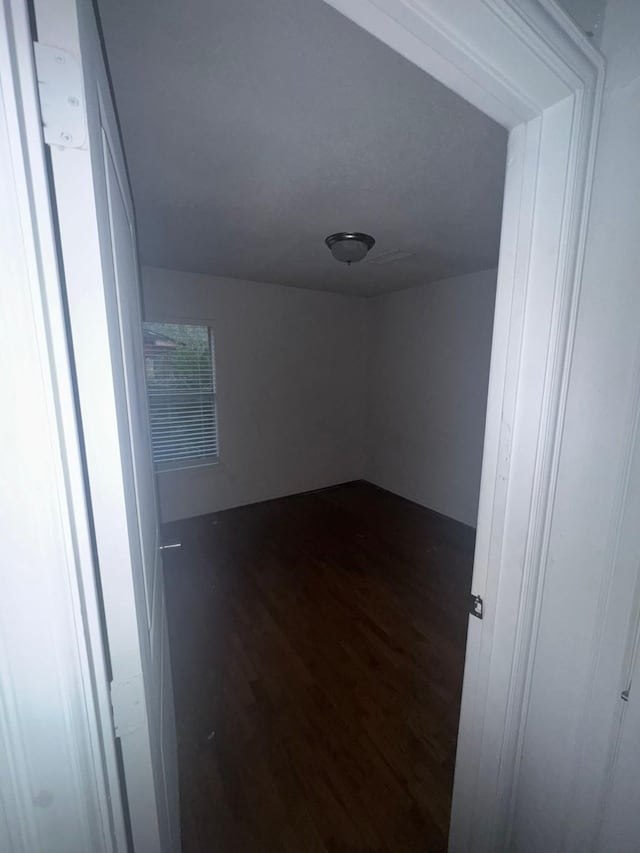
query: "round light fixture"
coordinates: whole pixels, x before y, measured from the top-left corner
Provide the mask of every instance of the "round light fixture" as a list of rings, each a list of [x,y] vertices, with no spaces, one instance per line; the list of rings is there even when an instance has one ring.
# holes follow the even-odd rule
[[[326,237],[325,242],[335,259],[348,264],[362,260],[375,243],[374,238],[368,234],[356,232],[339,232]]]

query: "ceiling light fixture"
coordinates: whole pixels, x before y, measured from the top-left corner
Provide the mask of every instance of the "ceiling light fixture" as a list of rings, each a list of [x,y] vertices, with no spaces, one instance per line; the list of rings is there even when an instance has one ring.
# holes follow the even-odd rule
[[[326,237],[325,242],[335,259],[348,264],[362,260],[367,254],[370,249],[375,245],[375,241],[373,237],[367,234],[358,232],[339,232]]]

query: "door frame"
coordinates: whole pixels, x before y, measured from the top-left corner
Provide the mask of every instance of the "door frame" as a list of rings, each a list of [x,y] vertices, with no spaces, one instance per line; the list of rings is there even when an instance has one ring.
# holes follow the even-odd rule
[[[326,0],[329,4],[505,127],[509,132],[503,215],[472,590],[484,600],[484,619],[470,617],[457,754],[450,838],[450,851],[494,851],[508,848],[543,589],[577,316],[605,70],[604,59],[552,0]]]
[[[159,527],[144,384],[141,332],[141,295],[135,292],[135,279],[139,278],[133,205],[96,11],[92,0],[31,0],[40,86],[43,93],[44,135],[47,142],[61,265],[64,275],[69,340],[72,348],[96,558],[98,563],[104,632],[102,643],[108,653],[111,709],[126,801],[125,820],[131,846],[140,851],[177,850],[180,844],[177,779],[173,731],[173,705]],[[72,94],[77,106],[72,123],[66,112],[71,73],[75,83]],[[64,110],[55,107],[56,86],[62,88]],[[64,69],[62,79],[54,69]]]
[[[545,573],[578,305],[604,77],[604,60],[551,0],[349,0],[325,1],[503,125],[510,133],[473,581],[473,591],[485,601],[485,619],[470,619],[455,780],[450,850],[498,850],[507,847],[522,737]],[[54,378],[53,403],[66,394],[67,439],[64,447],[68,508],[81,549],[65,571],[77,619],[71,628],[85,675],[77,689],[84,693],[89,740],[76,746],[94,772],[107,829],[102,842],[120,848],[108,812],[109,769],[96,765],[96,755],[104,755],[108,697],[94,695],[106,662],[97,618],[80,451],[69,406],[73,391],[62,345],[63,309],[55,304],[57,274],[51,242],[43,259],[42,248],[34,248],[36,294],[47,280],[56,332],[39,328],[45,345],[40,356]],[[33,144],[43,144],[33,125],[35,101],[26,105],[32,117],[15,141],[15,163],[33,170]],[[35,208],[23,227],[39,242],[52,224],[37,219]],[[24,16],[24,0],[3,0],[5,9],[12,7],[18,19]],[[33,74],[33,58],[21,56],[22,74]],[[22,734],[9,731],[9,745],[19,746]]]
[[[0,268],[3,272],[0,325],[7,351],[20,354],[20,376],[2,370],[0,381],[2,399],[9,402],[3,412],[1,483],[7,488],[0,520],[0,534],[4,548],[0,610],[0,766],[9,770],[0,787],[0,835],[16,851],[79,849],[101,851],[127,851],[125,811],[111,714],[108,653],[104,644],[83,447],[75,397],[74,368],[67,337],[67,320],[39,107],[31,25],[25,0],[0,0],[0,183],[3,213],[0,224]]]

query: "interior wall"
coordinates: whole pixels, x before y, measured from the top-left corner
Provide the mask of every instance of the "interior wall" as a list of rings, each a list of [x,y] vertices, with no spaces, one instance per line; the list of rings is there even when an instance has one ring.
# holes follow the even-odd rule
[[[497,271],[493,269],[380,296],[371,300],[371,352],[368,376],[368,424],[370,447],[366,479],[386,489],[469,525],[476,526]]]
[[[365,375],[368,332],[367,301],[356,297],[147,267],[143,269],[144,312],[146,320],[206,323],[212,327],[215,341],[220,461],[216,465],[161,472],[158,477],[161,516],[164,522],[363,478],[365,465]]]
[[[495,269],[368,299],[147,267],[143,271],[144,315],[149,320],[206,323],[213,328],[216,354],[220,459],[217,464],[158,473],[161,519],[170,521],[362,478],[454,519],[475,527],[477,510],[496,279]]]

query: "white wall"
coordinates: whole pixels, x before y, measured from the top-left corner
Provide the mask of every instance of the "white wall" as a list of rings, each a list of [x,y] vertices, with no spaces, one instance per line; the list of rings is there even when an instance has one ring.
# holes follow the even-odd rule
[[[479,486],[496,273],[492,270],[369,299],[145,267],[142,271],[146,319],[206,322],[213,327],[216,349],[220,459],[217,465],[162,472],[158,476],[162,519],[167,521],[362,478],[467,524],[475,525]]]
[[[366,479],[384,488],[472,526],[476,525],[497,270],[489,270],[376,297],[371,300],[371,351],[369,373],[369,436],[371,440]]]
[[[206,322],[213,327],[216,349],[220,459],[217,465],[161,472],[158,477],[162,519],[167,521],[362,478],[469,525],[475,525],[477,508],[496,277],[495,269],[369,299],[145,267],[142,271],[146,319]]]
[[[206,322],[213,327],[216,350],[220,460],[218,465],[159,473],[158,479],[162,519],[166,521],[196,515],[361,478],[364,474],[365,378],[367,331],[366,301],[356,297],[151,268],[143,268],[144,308],[146,319]]]
[[[608,0],[602,44],[608,63],[607,77],[581,297],[548,559],[524,740],[515,815],[514,850],[586,850],[587,844],[563,845],[566,832],[584,832],[595,815],[576,798],[584,782],[592,787],[602,781],[601,768],[586,775],[582,767],[594,748],[593,741],[581,727],[600,687],[595,678],[596,651],[605,617],[607,581],[615,560],[616,526],[620,514],[626,440],[633,412],[631,402],[638,385],[638,347],[640,340],[640,107],[640,4],[635,0]],[[587,847],[604,851],[637,849],[640,778],[635,772],[635,810],[626,816],[636,838],[633,847]],[[596,722],[601,730],[613,722],[603,717]],[[610,666],[621,666],[621,654]],[[619,687],[614,695],[620,710]]]

